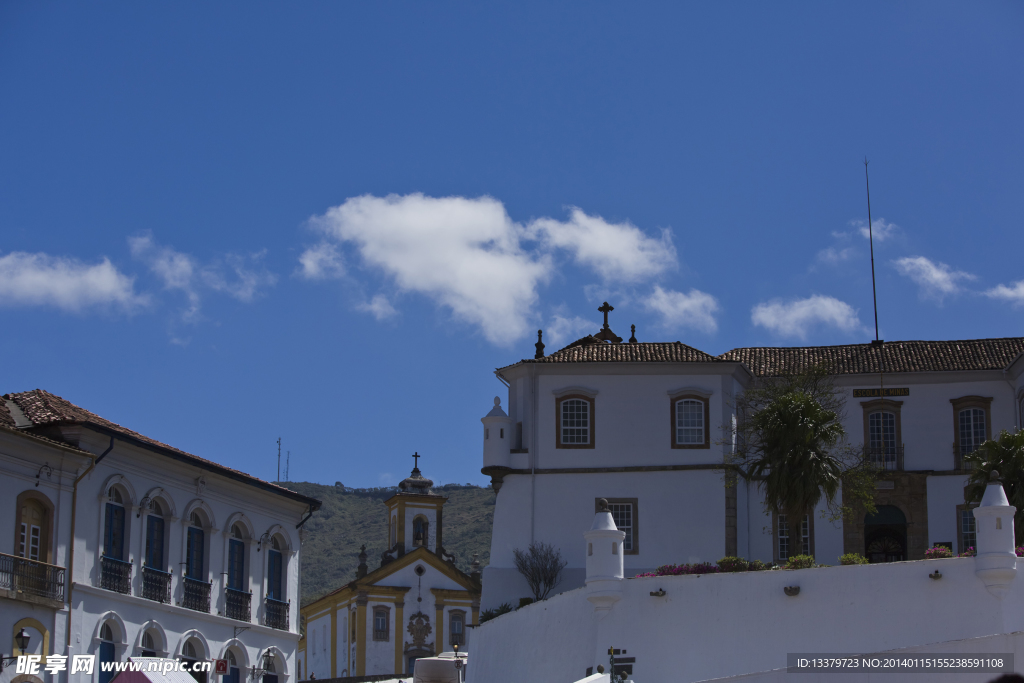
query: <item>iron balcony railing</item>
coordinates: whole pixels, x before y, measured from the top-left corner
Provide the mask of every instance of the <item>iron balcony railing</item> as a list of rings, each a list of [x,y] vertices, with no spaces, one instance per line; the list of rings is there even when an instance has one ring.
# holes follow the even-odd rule
[[[101,588],[118,592],[124,594],[129,594],[131,591],[132,564],[121,560],[106,556],[101,556]]]
[[[888,446],[886,447],[870,447],[866,449],[869,462],[878,467],[885,470],[902,471],[904,468],[904,446]]]
[[[64,600],[65,568],[26,558],[0,553],[0,589],[63,602]]]
[[[464,633],[450,633],[450,646],[458,645],[462,648],[465,644],[465,637]]]
[[[183,580],[183,598],[181,604],[183,607],[197,611],[209,613],[211,602],[211,584],[191,577],[186,576]]]
[[[143,580],[142,591],[142,597],[162,603],[171,603],[171,574],[148,566],[143,566],[142,571]]]
[[[290,604],[268,597],[265,601],[265,625],[272,628],[288,631],[289,627],[289,620]]]
[[[226,615],[230,618],[246,622],[251,622],[251,593],[231,588],[226,588]]]

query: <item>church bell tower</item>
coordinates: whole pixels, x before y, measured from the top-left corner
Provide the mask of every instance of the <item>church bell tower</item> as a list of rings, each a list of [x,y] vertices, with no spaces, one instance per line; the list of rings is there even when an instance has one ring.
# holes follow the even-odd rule
[[[415,460],[411,475],[398,484],[399,491],[384,503],[388,509],[388,549],[382,556],[383,564],[422,547],[444,559],[442,509],[448,497],[432,492],[431,488],[433,484],[432,480],[425,478],[418,467],[418,460],[421,456],[417,453],[412,456]]]

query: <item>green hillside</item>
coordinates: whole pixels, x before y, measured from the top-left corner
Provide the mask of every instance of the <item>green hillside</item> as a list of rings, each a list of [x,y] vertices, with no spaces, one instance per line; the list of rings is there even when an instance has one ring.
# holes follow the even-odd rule
[[[306,604],[355,578],[360,546],[366,544],[370,572],[380,566],[380,556],[387,548],[387,508],[382,502],[395,494],[395,488],[355,489],[304,482],[280,482],[283,486],[323,501],[323,505],[303,527],[306,533],[302,548],[301,568],[302,604]],[[468,573],[475,552],[483,568],[488,564],[495,495],[492,489],[466,485],[449,484],[434,487],[433,492],[448,496],[443,515],[443,547],[455,557],[458,567]]]

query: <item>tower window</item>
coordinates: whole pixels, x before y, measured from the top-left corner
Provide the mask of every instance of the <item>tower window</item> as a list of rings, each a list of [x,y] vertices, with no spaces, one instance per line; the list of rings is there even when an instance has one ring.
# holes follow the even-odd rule
[[[593,448],[595,438],[594,399],[583,395],[567,395],[556,399],[556,448]]]
[[[671,436],[671,448],[689,449],[694,448],[710,448],[708,398],[694,394],[685,394],[672,397],[671,405],[672,411]]]

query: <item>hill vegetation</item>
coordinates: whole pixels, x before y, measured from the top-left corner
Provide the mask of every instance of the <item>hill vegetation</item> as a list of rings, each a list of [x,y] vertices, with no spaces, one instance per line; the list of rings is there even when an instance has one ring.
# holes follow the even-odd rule
[[[396,487],[357,489],[345,487],[338,483],[334,486],[305,482],[280,482],[285,487],[322,501],[323,505],[304,526],[305,538],[302,547],[301,572],[301,603],[306,604],[356,578],[360,546],[365,544],[370,572],[380,566],[380,555],[388,548],[387,508],[383,503],[397,491]],[[488,565],[495,495],[492,489],[469,485],[448,484],[434,487],[433,491],[448,497],[443,516],[443,547],[455,557],[457,566],[468,574],[475,553],[482,567]]]

